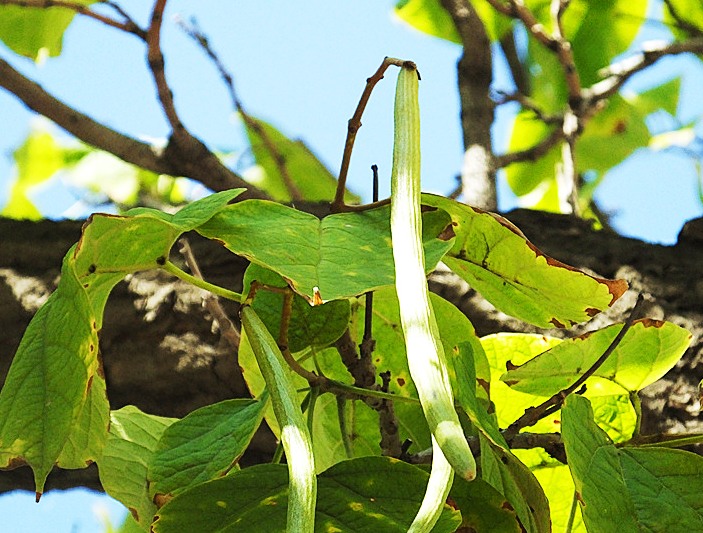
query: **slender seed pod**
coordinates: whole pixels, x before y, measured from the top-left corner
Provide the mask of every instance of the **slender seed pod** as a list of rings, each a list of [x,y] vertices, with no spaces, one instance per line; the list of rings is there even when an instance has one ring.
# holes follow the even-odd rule
[[[414,64],[408,62],[401,69],[397,84],[395,104],[395,134],[391,191],[391,229],[396,278],[396,288],[399,300],[401,323],[405,339],[410,373],[418,391],[419,397],[428,425],[437,444],[456,473],[469,481],[475,478],[476,466],[453,404],[453,397],[444,353],[433,309],[429,299],[425,272],[420,205],[420,133],[418,91],[418,75]]]
[[[315,469],[311,437],[299,404],[296,390],[293,384],[284,359],[275,341],[255,311],[249,305],[242,307],[240,313],[241,321],[270,394],[275,415],[281,429],[281,439],[286,455],[289,473],[289,494],[286,533],[313,533],[317,492]]]

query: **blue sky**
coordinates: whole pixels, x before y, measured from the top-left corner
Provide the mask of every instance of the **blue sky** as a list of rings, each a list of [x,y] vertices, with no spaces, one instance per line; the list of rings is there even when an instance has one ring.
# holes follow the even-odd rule
[[[250,114],[271,122],[291,137],[302,138],[336,175],[339,167],[348,122],[368,78],[386,55],[416,61],[422,74],[420,101],[422,119],[423,189],[446,194],[454,188],[463,158],[455,66],[461,52],[458,46],[417,33],[390,17],[393,2],[373,0],[350,2],[290,2],[271,0],[267,2],[207,2],[198,7],[198,22],[233,75],[239,96]],[[157,103],[141,41],[90,20],[78,18],[66,35],[63,55],[38,67],[0,47],[0,55],[70,105],[119,130],[133,136],[164,137],[170,131]],[[618,213],[613,222],[623,233],[652,241],[672,243],[685,220],[703,214],[698,198],[693,164],[678,156],[643,152],[606,176],[597,196],[604,210]],[[244,145],[240,124],[234,119],[227,94],[214,67],[170,19],[177,12],[188,21],[197,4],[183,0],[169,1],[163,39],[167,72],[183,122],[213,149],[242,150]],[[0,496],[3,532],[20,533],[47,530],[76,533],[99,531],[99,522],[90,522],[94,497],[83,491],[71,493],[48,493],[37,506],[31,494]],[[371,164],[378,164],[382,179],[381,195],[387,195],[392,153],[394,72],[377,87],[367,108],[352,159],[349,186],[366,199],[370,198]],[[14,97],[0,90],[0,206],[4,201],[13,171],[11,153],[22,143],[33,117]],[[703,81],[700,67],[688,59],[669,60],[653,74],[641,76],[629,86],[639,91],[683,73],[683,94],[677,117],[685,123],[702,111],[696,94]],[[56,181],[34,195],[46,215],[58,219],[76,200]],[[123,0],[120,5],[145,25],[151,1]],[[493,133],[497,147],[505,147],[510,114],[504,112]],[[503,66],[497,65],[496,88],[510,90]],[[513,206],[512,196],[501,188],[501,209]],[[652,27],[646,36],[660,36]]]

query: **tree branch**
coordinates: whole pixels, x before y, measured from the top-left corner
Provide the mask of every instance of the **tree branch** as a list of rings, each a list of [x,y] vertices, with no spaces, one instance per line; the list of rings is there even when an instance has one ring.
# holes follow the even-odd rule
[[[441,0],[442,6],[450,15],[462,41],[464,52],[458,64],[458,81],[461,104],[461,116],[465,153],[462,171],[462,190],[464,201],[469,204],[490,211],[497,211],[497,200],[490,129],[494,119],[494,104],[490,98],[490,86],[492,79],[492,57],[489,38],[481,21],[471,3],[465,0]]]
[[[223,165],[201,142],[194,138],[195,148],[189,153],[185,153],[178,148],[169,144],[163,154],[158,154],[152,146],[115,131],[70,107],[47,92],[38,84],[28,79],[0,57],[0,86],[12,93],[30,109],[48,118],[82,141],[96,148],[107,151],[126,162],[155,173],[187,177],[200,182],[212,190],[217,191],[240,187],[249,189],[239,198],[269,198],[267,194],[248,183],[238,175]]]

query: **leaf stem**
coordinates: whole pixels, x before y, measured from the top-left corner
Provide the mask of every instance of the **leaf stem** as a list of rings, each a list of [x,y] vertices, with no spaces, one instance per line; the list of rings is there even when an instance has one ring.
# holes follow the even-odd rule
[[[571,505],[570,512],[565,529],[565,533],[572,533],[573,525],[576,513],[577,503],[577,494],[578,493],[574,492]]]
[[[241,303],[244,297],[240,294],[210,283],[189,274],[179,268],[174,264],[167,260],[160,268],[180,279],[184,281],[218,296]]]

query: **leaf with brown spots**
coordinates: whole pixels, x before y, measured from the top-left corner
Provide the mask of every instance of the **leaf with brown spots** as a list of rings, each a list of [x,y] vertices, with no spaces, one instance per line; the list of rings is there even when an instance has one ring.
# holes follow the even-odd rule
[[[452,247],[443,259],[444,263],[501,311],[540,327],[568,327],[587,320],[610,306],[628,289],[625,280],[610,280],[594,277],[545,255],[532,244],[512,223],[500,216],[477,209],[447,198],[426,194],[422,198],[423,203],[435,206],[448,212],[452,218],[456,237]]]

